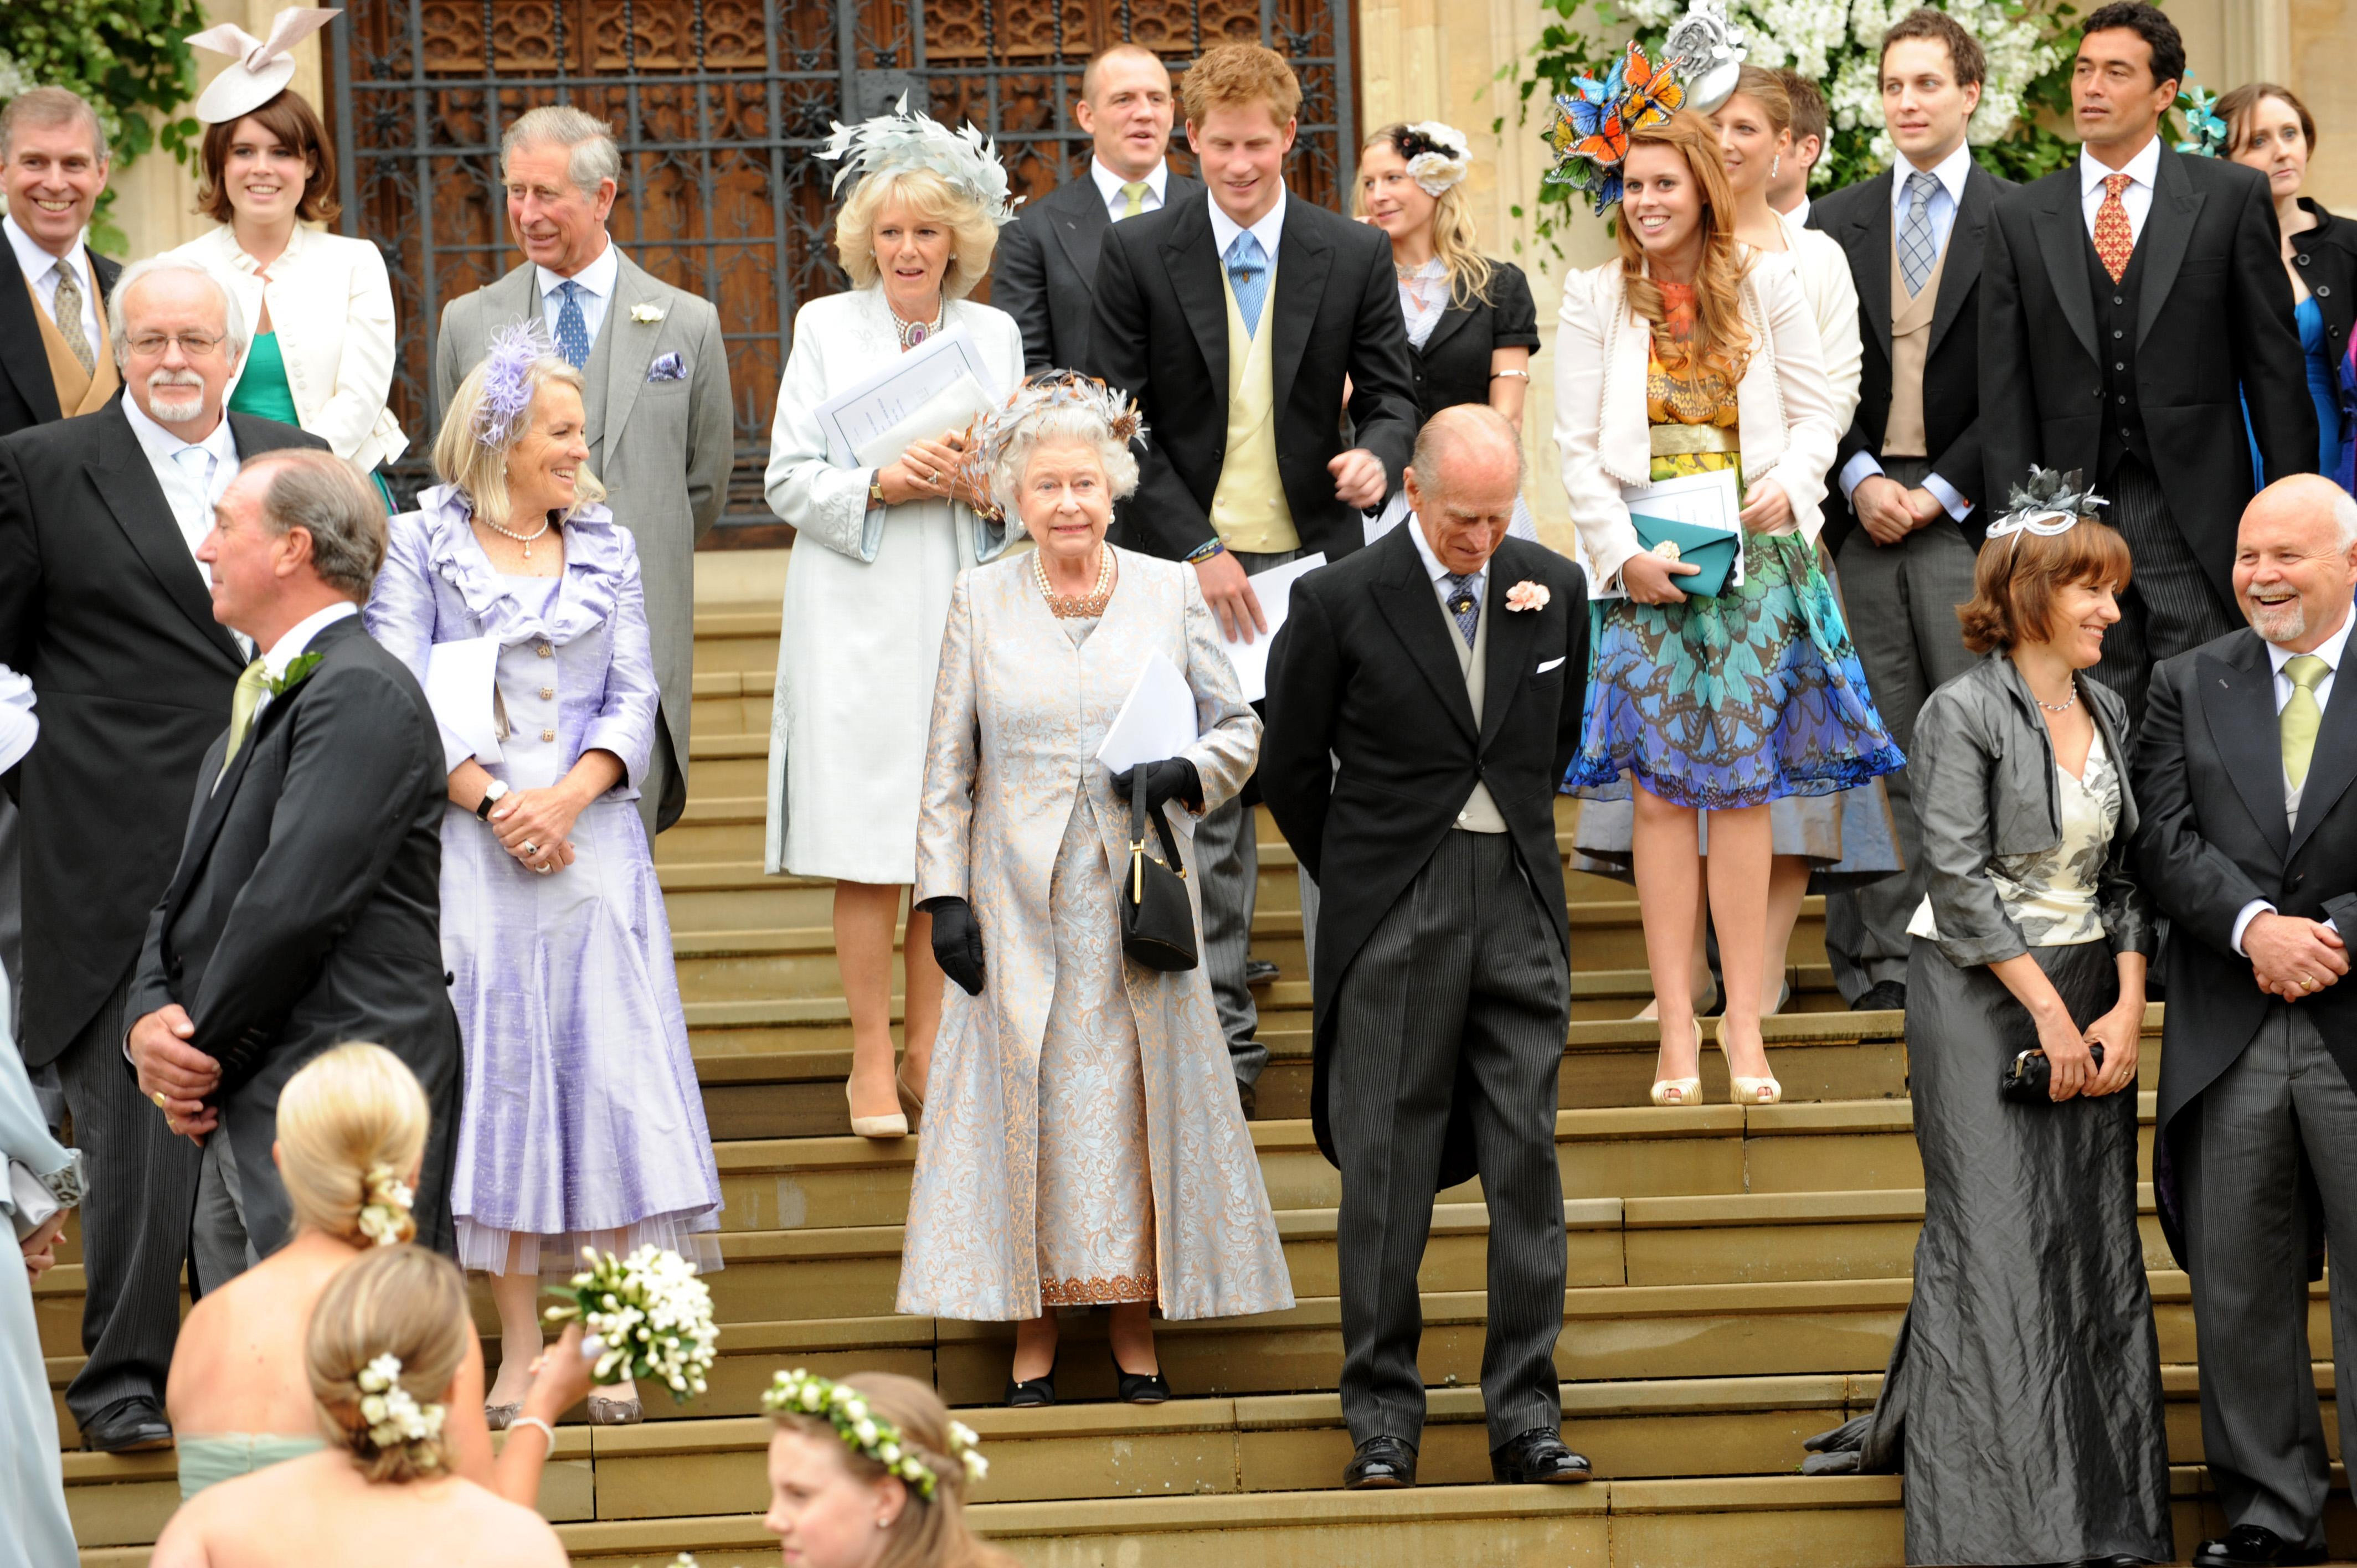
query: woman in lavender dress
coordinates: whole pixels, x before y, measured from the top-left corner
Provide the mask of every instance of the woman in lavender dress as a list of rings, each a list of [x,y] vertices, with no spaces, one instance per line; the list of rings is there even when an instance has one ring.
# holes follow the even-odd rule
[[[520,1402],[543,1341],[535,1305],[540,1275],[569,1276],[584,1244],[622,1252],[651,1241],[716,1269],[717,1179],[673,971],[670,930],[636,800],[658,703],[636,552],[588,468],[580,379],[536,330],[511,329],[459,388],[432,454],[444,484],[421,493],[419,510],[392,519],[387,558],[366,612],[369,631],[406,662],[435,696],[450,773],[441,884],[443,944],[466,1054],[467,1084],[452,1197],[462,1263],[490,1274],[501,1321],[502,1365],[486,1402],[495,1430]],[[591,1396],[593,1423],[638,1420],[636,1391],[626,1383]],[[494,671],[459,677],[465,650],[433,658],[437,646],[486,639]]]

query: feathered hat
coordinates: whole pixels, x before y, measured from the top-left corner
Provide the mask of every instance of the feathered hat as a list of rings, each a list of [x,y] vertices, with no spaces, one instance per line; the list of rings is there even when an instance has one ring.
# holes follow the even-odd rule
[[[2082,470],[2061,471],[2033,467],[2027,482],[2010,488],[2006,510],[1989,524],[1986,536],[1989,541],[2027,532],[2048,538],[2066,532],[2083,521],[2098,521],[2098,510],[2110,504],[2083,481]]]
[[[971,122],[955,133],[926,115],[909,113],[905,91],[891,113],[875,116],[853,126],[833,122],[831,137],[816,156],[841,164],[831,188],[837,197],[854,177],[922,168],[939,175],[952,189],[974,201],[994,224],[1003,226],[1012,219],[1020,198],[1010,198],[1008,175],[996,155],[995,140],[987,142]]]
[[[1555,98],[1555,113],[1544,134],[1557,160],[1544,179],[1549,184],[1567,184],[1587,192],[1598,215],[1622,198],[1622,168],[1633,130],[1664,122],[1683,108],[1707,115],[1732,95],[1747,48],[1746,37],[1729,22],[1717,0],[1696,0],[1669,31],[1658,64],[1633,39],[1603,81],[1583,76],[1575,81],[1575,92]]]
[[[1068,370],[1046,370],[1027,378],[1001,405],[976,417],[965,435],[964,473],[976,491],[988,489],[991,471],[1021,428],[1050,410],[1069,408],[1083,411],[1100,423],[1114,439],[1125,445],[1146,435],[1142,414],[1126,392],[1095,378]]]

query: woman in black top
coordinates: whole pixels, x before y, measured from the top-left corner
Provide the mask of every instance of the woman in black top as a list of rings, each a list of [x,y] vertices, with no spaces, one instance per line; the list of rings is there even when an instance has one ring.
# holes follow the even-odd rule
[[[1481,255],[1461,184],[1469,166],[1469,146],[1460,132],[1437,122],[1391,124],[1375,133],[1362,147],[1353,215],[1383,230],[1391,240],[1409,339],[1420,423],[1443,408],[1469,403],[1485,403],[1519,425],[1529,382],[1529,360],[1540,344],[1533,299],[1524,274],[1514,264]],[[1370,536],[1405,516],[1404,498],[1396,498]],[[1536,538],[1526,508],[1518,503],[1513,533]]]

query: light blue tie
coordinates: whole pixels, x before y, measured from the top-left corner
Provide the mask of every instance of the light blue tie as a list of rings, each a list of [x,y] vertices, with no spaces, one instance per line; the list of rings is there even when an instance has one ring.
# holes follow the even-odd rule
[[[1896,246],[1901,264],[1903,281],[1910,297],[1918,294],[1936,263],[1937,252],[1929,210],[1931,199],[1939,183],[1934,176],[1918,170],[1910,172],[1904,188],[1910,202]]]
[[[1450,591],[1445,605],[1469,649],[1476,640],[1480,607],[1480,596],[1483,573],[1463,575],[1450,574],[1446,577]]]
[[[1251,231],[1244,231],[1230,244],[1223,258],[1238,310],[1249,335],[1255,336],[1266,298],[1268,281],[1268,261],[1264,248]]]
[[[554,334],[557,346],[563,356],[574,369],[580,370],[590,354],[590,341],[579,300],[579,288],[576,282],[567,279],[560,287],[563,302],[556,323]]]

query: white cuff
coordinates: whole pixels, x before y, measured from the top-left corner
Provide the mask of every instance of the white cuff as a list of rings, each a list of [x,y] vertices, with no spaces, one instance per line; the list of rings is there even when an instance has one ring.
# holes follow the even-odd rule
[[[2244,940],[2248,924],[2261,913],[2276,913],[2275,906],[2266,900],[2253,900],[2239,912],[2232,930],[2231,945],[2236,955],[2248,958],[2244,947]]]
[[[1925,475],[1921,486],[1938,500],[1953,520],[1961,523],[1973,509],[1974,503],[1963,496],[1935,472]]]
[[[1838,481],[1846,500],[1851,498],[1856,488],[1867,478],[1879,475],[1884,472],[1876,457],[1870,453],[1860,451],[1852,457],[1840,472]]]

